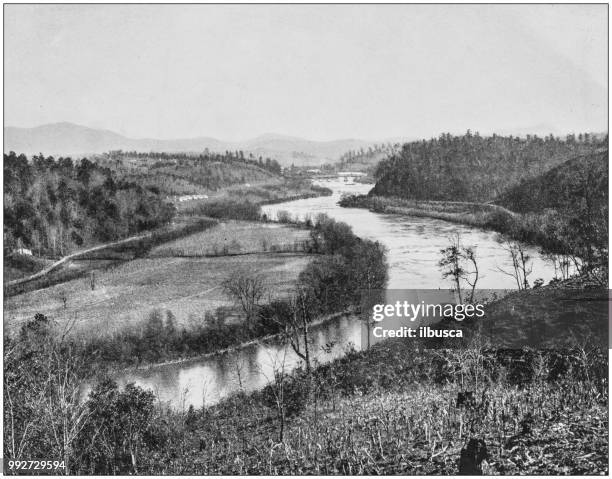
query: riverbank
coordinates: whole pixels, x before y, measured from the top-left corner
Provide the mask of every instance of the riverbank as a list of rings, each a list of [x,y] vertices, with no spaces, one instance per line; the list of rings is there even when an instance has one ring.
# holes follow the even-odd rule
[[[461,472],[460,459],[470,440],[482,441],[487,451],[486,461],[474,465],[488,474],[607,474],[608,417],[607,412],[607,357],[604,351],[524,353],[512,354],[487,349],[474,344],[462,350],[418,351],[404,340],[387,340],[364,352],[349,351],[345,357],[316,368],[310,377],[302,370],[287,376],[280,364],[265,390],[249,394],[239,393],[208,409],[176,411],[159,408],[149,426],[156,431],[163,423],[175,426],[165,432],[163,444],[142,450],[138,459],[140,474],[281,475],[438,474],[455,475]]]
[[[339,203],[341,207],[362,208],[378,213],[397,214],[410,216],[434,218],[481,228],[486,228],[490,226],[492,218],[496,215],[501,215],[509,217],[516,217],[516,214],[500,206],[491,204],[467,202],[433,201],[413,200],[396,197],[387,197],[363,195],[344,196]]]
[[[363,208],[377,213],[432,218],[483,229],[495,231],[511,239],[523,242],[530,245],[554,249],[559,248],[558,238],[551,238],[544,226],[549,219],[537,214],[521,214],[513,212],[501,206],[488,203],[413,200],[396,197],[388,197],[364,195],[352,195],[341,198],[339,206],[350,208]]]
[[[149,362],[141,363],[135,366],[129,367],[124,367],[122,371],[150,370],[163,367],[180,364],[185,365],[205,359],[220,356],[234,352],[259,344],[264,344],[268,342],[280,339],[282,334],[281,331],[263,336],[259,336],[247,341],[237,343],[222,349],[217,349],[211,352],[196,355],[188,357],[174,359],[161,362]],[[308,327],[316,327],[345,316],[353,314],[353,311],[348,310],[328,315],[310,323]],[[126,366],[119,364],[119,367]],[[121,371],[117,371],[119,374]]]

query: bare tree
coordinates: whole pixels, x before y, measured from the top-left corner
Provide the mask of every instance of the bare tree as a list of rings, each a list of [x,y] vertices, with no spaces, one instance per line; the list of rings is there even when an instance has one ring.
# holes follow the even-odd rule
[[[309,377],[311,373],[311,363],[309,333],[309,326],[312,320],[311,309],[311,296],[305,287],[298,285],[289,301],[289,309],[287,317],[274,316],[274,321],[284,327],[284,337],[298,357],[304,361]]]
[[[49,359],[50,365],[48,372],[47,383],[49,387],[46,400],[44,404],[44,408],[56,448],[65,462],[66,468],[66,474],[69,474],[69,460],[74,452],[74,443],[87,421],[89,412],[85,403],[80,401],[81,379],[79,372],[81,360],[74,355],[52,351]]]
[[[285,385],[286,378],[285,369],[286,357],[287,351],[286,346],[283,349],[283,355],[279,364],[278,358],[273,358],[273,378],[268,377],[263,370],[261,372],[268,381],[274,400],[274,405],[277,411],[279,423],[279,443],[283,442],[286,416]]]
[[[462,245],[459,232],[451,240],[451,245],[441,251],[442,257],[438,264],[442,270],[442,274],[444,278],[450,277],[454,283],[460,303],[462,302],[461,283],[463,281],[468,284],[471,289],[468,301],[473,303],[476,286],[479,278],[479,272],[475,253],[473,247],[466,247]],[[467,268],[473,268],[471,271]]]
[[[247,322],[249,325],[255,317],[259,305],[261,300],[264,296],[266,291],[266,287],[263,276],[256,274],[252,274],[242,271],[238,271],[232,275],[221,284],[226,294],[234,300],[242,309],[246,316]]]
[[[474,300],[474,296],[476,287],[479,277],[479,272],[477,263],[475,253],[472,247],[464,247],[463,250],[464,258],[470,263],[473,268],[473,271],[467,272],[464,279],[471,288],[470,297],[469,301],[472,303]]]
[[[513,268],[511,272],[498,267],[498,270],[503,273],[514,278],[519,290],[524,290],[530,288],[528,277],[532,272],[531,256],[527,252],[524,246],[519,242],[513,242],[506,239],[505,248],[509,253],[511,258]]]

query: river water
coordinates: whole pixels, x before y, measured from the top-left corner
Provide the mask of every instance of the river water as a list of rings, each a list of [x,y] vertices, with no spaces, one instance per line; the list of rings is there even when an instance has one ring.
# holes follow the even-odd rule
[[[441,250],[449,245],[450,238],[458,232],[464,245],[474,247],[480,272],[479,288],[496,289],[516,289],[515,280],[500,270],[511,271],[512,267],[509,254],[498,241],[496,233],[434,219],[380,214],[361,209],[339,207],[337,203],[343,194],[361,194],[369,192],[371,185],[345,183],[338,181],[327,181],[319,183],[334,190],[334,195],[263,206],[263,211],[272,219],[281,209],[300,219],[322,213],[350,225],[359,237],[381,241],[388,249],[389,273],[389,289],[443,289],[451,286],[448,279],[443,279],[438,264]],[[154,391],[161,401],[170,402],[175,408],[197,407],[214,404],[228,395],[241,390],[250,391],[264,387],[274,376],[275,371],[283,370],[288,372],[300,363],[291,348],[273,340],[250,345],[234,351],[179,363],[151,367],[150,369],[125,372],[117,379],[119,386],[131,382]],[[344,316],[311,328],[313,350],[317,361],[326,362],[343,355],[350,348],[361,349],[363,323],[356,318]],[[554,275],[554,267],[534,249],[529,251],[533,259],[531,280],[541,278],[547,283]]]

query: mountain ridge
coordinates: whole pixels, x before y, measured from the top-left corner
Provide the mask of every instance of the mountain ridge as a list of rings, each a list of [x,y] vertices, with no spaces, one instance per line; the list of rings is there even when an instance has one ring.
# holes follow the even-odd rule
[[[374,143],[370,141],[354,139],[344,139],[320,141],[273,133],[266,133],[253,138],[239,141],[229,141],[203,136],[175,139],[131,138],[107,129],[97,129],[68,122],[58,122],[29,128],[4,126],[4,152],[13,151],[30,155],[40,153],[65,156],[97,154],[112,150],[142,151],[188,152],[200,152],[206,149],[219,152],[239,150],[275,159],[287,167],[290,163],[311,164],[318,164],[335,161],[346,150],[369,146]]]

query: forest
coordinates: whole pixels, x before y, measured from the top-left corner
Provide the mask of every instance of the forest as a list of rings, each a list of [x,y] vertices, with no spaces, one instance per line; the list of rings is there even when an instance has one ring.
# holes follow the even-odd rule
[[[4,155],[4,242],[5,252],[20,248],[30,249],[38,256],[62,256],[76,248],[96,243],[111,241],[156,228],[170,222],[174,215],[174,207],[164,199],[158,190],[119,177],[108,168],[100,166],[86,158],[76,162],[69,158],[35,155],[30,162],[25,156],[11,152]]]
[[[607,134],[604,138],[588,134],[568,135],[564,140],[550,135],[543,138],[531,134],[525,138],[495,135],[484,137],[469,131],[460,137],[445,133],[438,138],[405,143],[399,152],[380,162],[375,173],[377,181],[370,195],[389,196],[422,200],[489,202],[503,194],[505,190],[521,181],[538,176],[568,160],[577,156],[596,152],[607,147]]]
[[[214,192],[227,186],[266,182],[278,180],[281,172],[281,165],[275,159],[256,157],[252,153],[246,154],[242,151],[215,153],[207,151],[197,154],[154,152],[148,153],[112,151],[96,158],[97,163],[109,168],[127,180],[136,182],[146,187],[153,187],[168,195],[201,194]]]

